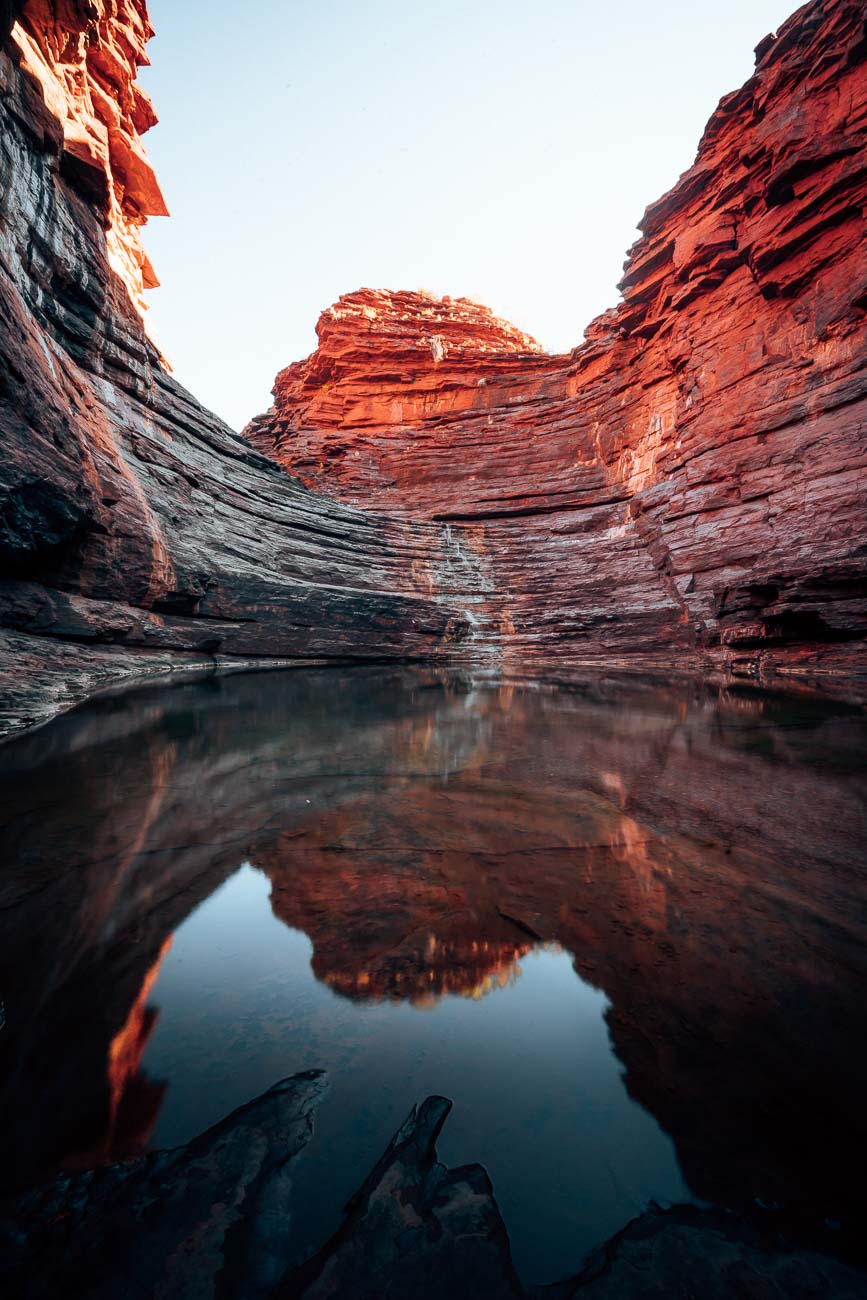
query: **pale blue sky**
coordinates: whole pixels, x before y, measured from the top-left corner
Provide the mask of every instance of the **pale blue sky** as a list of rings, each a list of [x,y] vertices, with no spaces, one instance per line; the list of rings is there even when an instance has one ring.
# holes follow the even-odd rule
[[[792,0],[654,0],[430,0],[262,0],[242,8],[228,1],[149,0],[157,35],[148,49],[154,65],[140,74],[162,120],[147,138],[173,217],[149,223],[146,244],[163,286],[150,295],[153,327],[181,382],[237,428],[266,407],[276,370],[313,350],[317,315],[341,294],[360,287],[417,288],[478,298],[558,352],[578,343],[591,318],[617,301],[616,284],[640,214],[690,165],[704,124],[721,96],[741,84],[753,70],[753,47],[792,12]]]

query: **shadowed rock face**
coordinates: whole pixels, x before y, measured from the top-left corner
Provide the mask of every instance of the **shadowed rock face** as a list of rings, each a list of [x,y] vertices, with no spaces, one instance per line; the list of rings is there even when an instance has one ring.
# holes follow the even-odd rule
[[[701,1295],[709,1300],[864,1300],[867,1276],[816,1250],[783,1246],[779,1239],[732,1215],[682,1206],[666,1212],[653,1207],[594,1252],[578,1276],[550,1286],[524,1289],[513,1266],[507,1231],[486,1172],[478,1163],[449,1170],[437,1161],[436,1142],[452,1103],[435,1095],[414,1107],[367,1179],[347,1204],[343,1226],[306,1265],[286,1267],[288,1226],[294,1209],[293,1162],[312,1136],[315,1110],[327,1083],[318,1071],[287,1078],[185,1146],[98,1171],[60,1178],[12,1203],[0,1204],[0,1257],[6,1281],[34,1300],[69,1291],[86,1298],[171,1296],[175,1300],[221,1296],[222,1300],[312,1300],[338,1296],[348,1300],[449,1300],[471,1297],[625,1300]]]
[[[317,353],[277,376],[274,408],[248,426],[249,437],[310,485],[346,502],[441,522],[456,565],[472,566],[482,635],[502,642],[504,656],[632,652],[656,647],[681,658],[692,647],[706,647],[730,664],[813,661],[845,668],[863,663],[867,607],[864,518],[867,513],[867,284],[864,267],[867,118],[867,51],[863,7],[857,0],[813,0],[759,46],[755,76],[722,101],[704,133],[695,162],[670,192],[646,211],[620,286],[624,300],[588,327],[585,343],[565,357],[533,354],[502,326],[481,334],[473,311],[411,293],[351,293],[321,316]]]
[[[437,1162],[435,1142],[451,1107],[445,1098],[431,1097],[414,1109],[367,1180],[349,1203],[344,1225],[309,1264],[288,1274],[275,1293],[275,1300],[375,1300],[449,1300],[452,1296],[565,1300],[574,1296],[600,1300],[650,1300],[700,1296],[705,1300],[790,1300],[800,1296],[860,1300],[867,1294],[867,1276],[812,1250],[780,1249],[780,1242],[731,1215],[678,1206],[665,1213],[654,1207],[593,1253],[578,1276],[553,1285],[524,1290],[512,1266],[507,1233],[487,1175],[479,1164],[449,1170]]]
[[[44,1299],[71,1293],[94,1300],[125,1295],[133,1297],[261,1297],[269,1295],[285,1267],[279,1247],[291,1209],[292,1162],[313,1135],[313,1114],[326,1085],[322,1072],[312,1071],[285,1079],[186,1146],[94,1171],[59,1178],[13,1203],[0,1203],[0,1257],[5,1281],[15,1295]]]
[[[486,1295],[515,1300],[524,1295],[511,1261],[507,1233],[484,1168],[474,1164],[449,1171],[436,1161],[436,1140],[452,1104],[444,1097],[429,1097],[419,1108],[415,1107],[366,1181],[350,1201],[344,1226],[313,1261],[285,1278],[275,1294],[279,1297],[377,1296],[387,1300],[408,1296]]]
[[[143,0],[126,0],[113,7],[75,1],[58,7],[30,0],[0,53],[0,237],[0,440],[0,731],[38,722],[96,687],[150,672],[253,660],[436,657],[450,652],[469,627],[449,595],[455,580],[443,563],[441,531],[437,525],[394,521],[322,500],[291,479],[198,404],[169,376],[134,307],[150,275],[141,247],[141,225],[161,200],[139,138],[155,118],[134,80],[150,30]]]

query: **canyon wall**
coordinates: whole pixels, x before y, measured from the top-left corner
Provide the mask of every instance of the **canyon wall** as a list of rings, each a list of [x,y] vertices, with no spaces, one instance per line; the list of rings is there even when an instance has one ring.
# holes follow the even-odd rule
[[[0,408],[0,733],[38,722],[94,689],[138,675],[204,666],[304,659],[429,658],[448,653],[469,632],[468,622],[450,596],[451,573],[442,567],[440,526],[385,518],[323,500],[292,479],[201,406],[171,377],[145,331],[140,312],[142,290],[156,278],[142,250],[141,228],[148,215],[166,210],[140,137],[156,118],[134,80],[150,31],[144,0],[26,0],[0,54]]]
[[[855,668],[863,664],[867,613],[867,263],[865,255],[867,43],[863,5],[852,0],[814,0],[758,46],[755,76],[721,102],[705,131],[694,164],[644,216],[621,283],[622,302],[590,325],[584,343],[567,356],[544,356],[532,341],[468,301],[365,290],[345,296],[319,319],[317,352],[277,376],[274,407],[247,427],[250,440],[315,488],[347,503],[440,522],[447,551],[473,578],[470,591],[482,636],[500,645],[505,659],[665,651],[680,659],[697,650],[747,672],[761,665]]]
[[[846,671],[862,665],[865,627],[865,376],[864,153],[867,51],[862,7],[853,0],[813,0],[759,48],[756,76],[716,110],[691,171],[645,217],[622,284],[623,303],[590,326],[585,343],[568,356],[548,357],[533,340],[468,300],[366,291],[346,296],[321,319],[319,352],[280,374],[273,411],[251,423],[248,442],[202,408],[170,375],[142,323],[143,291],[157,280],[142,247],[142,224],[167,207],[140,139],[156,118],[135,80],[151,30],[144,0],[25,0],[0,11],[0,438],[0,734],[39,722],[98,688],[156,672],[277,662],[455,658],[528,673],[589,661],[762,671],[767,666]]]

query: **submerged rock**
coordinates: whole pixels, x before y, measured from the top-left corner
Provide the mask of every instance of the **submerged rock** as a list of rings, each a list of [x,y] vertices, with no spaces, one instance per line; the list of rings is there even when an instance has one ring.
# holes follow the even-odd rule
[[[276,1293],[280,1300],[322,1300],[326,1297],[345,1297],[349,1300],[398,1300],[410,1296],[417,1300],[462,1296],[521,1297],[523,1292],[511,1261],[507,1232],[495,1200],[489,1177],[479,1164],[449,1170],[437,1162],[435,1143],[453,1103],[435,1095],[414,1108],[365,1182],[349,1203],[345,1224],[314,1259],[286,1278]]]
[[[449,1170],[436,1160],[436,1140],[453,1103],[435,1095],[414,1108],[365,1182],[347,1205],[344,1223],[315,1256],[286,1273],[288,1228],[293,1208],[292,1162],[311,1138],[314,1111],[326,1085],[323,1073],[312,1071],[284,1080],[183,1148],[61,1178],[0,1207],[0,1268],[11,1295],[39,1299],[71,1294],[92,1300],[218,1297],[222,1300],[459,1300],[463,1297],[525,1300],[670,1300],[674,1297],[735,1300],[865,1300],[867,1275],[837,1260],[760,1231],[735,1215],[687,1206],[652,1208],[595,1251],[577,1277],[551,1286],[524,1288],[512,1263],[508,1234],[486,1172],[478,1163]]]
[[[189,1298],[266,1296],[284,1268],[279,1246],[291,1212],[292,1162],[312,1136],[314,1112],[327,1083],[322,1072],[313,1071],[287,1078],[182,1148],[154,1153],[140,1159],[61,1177],[11,1203],[0,1204],[0,1269],[10,1296],[51,1298],[64,1294],[116,1300],[117,1296]]]

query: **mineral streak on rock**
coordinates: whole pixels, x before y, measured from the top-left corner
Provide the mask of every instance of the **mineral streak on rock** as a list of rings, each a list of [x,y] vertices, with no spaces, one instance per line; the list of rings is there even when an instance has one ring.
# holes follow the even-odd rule
[[[278,375],[273,409],[247,426],[250,439],[314,487],[346,502],[439,521],[450,530],[446,548],[471,558],[481,634],[501,637],[508,655],[633,652],[652,647],[680,656],[701,648],[728,665],[752,669],[761,662],[863,667],[867,606],[864,521],[867,516],[867,268],[864,256],[867,122],[867,49],[863,5],[855,0],[813,0],[758,46],[754,77],[721,102],[705,130],[693,167],[644,215],[620,285],[623,301],[588,327],[584,343],[567,356],[545,356],[526,338],[463,300],[436,302],[420,294],[361,291],[343,298],[320,318],[317,353]]]

